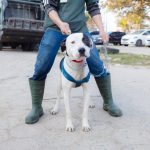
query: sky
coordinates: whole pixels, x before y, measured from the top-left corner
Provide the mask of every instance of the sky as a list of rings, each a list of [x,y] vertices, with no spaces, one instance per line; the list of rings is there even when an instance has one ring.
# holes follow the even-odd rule
[[[118,30],[117,23],[117,18],[115,14],[116,13],[111,12],[113,11],[108,11],[107,8],[103,8],[102,9],[101,4],[99,1],[99,4],[101,12],[103,22],[104,26],[104,27],[107,32],[116,31]],[[103,0],[101,1],[105,2],[108,0]]]
[[[107,32],[114,31],[118,30],[117,23],[116,15],[112,12],[106,12],[105,10],[101,10],[101,13],[103,21],[104,27]]]
[[[116,31],[117,29],[117,19],[114,13],[113,12],[109,12],[105,10],[107,9],[102,9],[101,7],[101,13],[104,26],[104,27],[107,32]],[[106,0],[101,0],[104,1],[108,1]],[[99,3],[100,5],[102,4],[100,3]]]

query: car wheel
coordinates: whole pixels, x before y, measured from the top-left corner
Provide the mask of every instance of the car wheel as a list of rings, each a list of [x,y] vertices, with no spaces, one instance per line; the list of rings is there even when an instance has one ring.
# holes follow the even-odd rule
[[[16,44],[12,44],[11,47],[12,49],[16,49],[18,45]]]
[[[20,46],[22,46],[22,50],[25,51],[37,51],[39,47],[39,44],[37,43],[24,43]]]
[[[119,43],[114,43],[112,44],[117,45]]]
[[[142,40],[137,40],[135,45],[138,47],[141,47],[142,45]]]
[[[1,42],[0,45],[0,51],[2,51],[3,46]]]
[[[22,46],[22,50],[25,51],[31,51],[31,44],[29,43],[24,43],[20,46]]]
[[[31,46],[31,51],[38,51],[39,47],[39,43],[32,43]]]
[[[124,46],[128,46],[126,43]]]

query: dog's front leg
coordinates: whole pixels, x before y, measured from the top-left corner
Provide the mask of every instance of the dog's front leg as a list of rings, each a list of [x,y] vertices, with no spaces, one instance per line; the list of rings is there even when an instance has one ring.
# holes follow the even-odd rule
[[[52,110],[51,109],[51,114],[54,115],[56,115],[58,113],[59,109],[59,105],[61,96],[62,84],[61,77],[60,77],[57,89],[57,98],[54,106]]]
[[[85,132],[87,132],[91,130],[91,128],[88,122],[88,114],[89,102],[90,98],[87,87],[87,84],[86,83],[82,85],[83,89],[84,103],[83,111],[82,118],[82,130]]]
[[[69,101],[70,100],[70,96],[71,88],[67,87],[65,87],[63,88],[64,96],[64,100],[66,112],[66,130],[70,132],[73,132],[75,129],[72,122],[72,118],[71,113]]]

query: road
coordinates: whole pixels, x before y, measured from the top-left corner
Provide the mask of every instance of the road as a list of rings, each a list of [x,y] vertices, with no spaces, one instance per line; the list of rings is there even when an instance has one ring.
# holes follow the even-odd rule
[[[94,80],[92,77],[89,83],[90,95],[96,106],[95,108],[89,110],[89,121],[92,127],[92,131],[88,133],[81,132],[81,117],[83,105],[82,94],[81,88],[73,89],[71,101],[71,107],[73,118],[73,122],[76,128],[75,132],[71,133],[65,132],[65,112],[63,100],[62,98],[61,101],[59,114],[52,116],[49,112],[54,104],[56,97],[57,84],[59,71],[59,62],[63,55],[58,55],[51,71],[47,78],[43,104],[45,115],[41,118],[39,122],[33,125],[27,125],[24,123],[24,119],[31,107],[31,99],[28,82],[28,78],[33,74],[34,64],[37,52],[27,52],[6,50],[0,52],[0,150],[68,150],[150,150],[150,73],[150,69],[142,67],[118,66],[110,66],[110,70],[112,75],[112,86],[115,102],[119,105],[123,112],[123,117],[115,118],[108,115],[102,108],[102,99],[95,84]]]

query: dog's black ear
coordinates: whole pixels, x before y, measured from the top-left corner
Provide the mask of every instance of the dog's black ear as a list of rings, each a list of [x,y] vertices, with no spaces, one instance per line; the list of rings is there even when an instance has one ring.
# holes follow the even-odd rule
[[[94,47],[93,46],[93,42],[91,38],[85,34],[83,32],[83,36],[82,40],[84,44],[90,48]]]
[[[66,39],[64,39],[61,43],[60,47],[61,45],[61,50],[63,53],[66,49]]]

